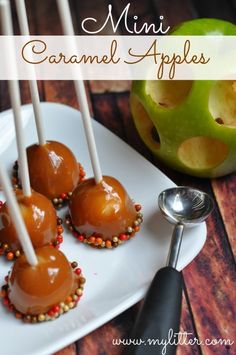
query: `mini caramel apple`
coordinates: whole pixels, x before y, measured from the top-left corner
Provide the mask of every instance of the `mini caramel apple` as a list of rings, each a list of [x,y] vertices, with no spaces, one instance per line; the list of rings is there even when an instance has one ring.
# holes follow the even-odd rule
[[[61,225],[62,221],[58,218],[51,202],[44,196],[34,191],[33,190],[30,197],[24,196],[22,190],[18,189],[15,192],[22,216],[34,247],[40,247],[49,244],[57,245],[61,243],[63,239],[61,235],[63,229]],[[12,221],[9,211],[7,202],[0,204],[0,254],[5,254],[8,260],[11,260],[15,257],[19,257],[21,250],[20,242],[17,236],[17,232]]]
[[[45,145],[33,144],[27,148],[27,154],[31,187],[36,191],[44,195],[50,199],[56,207],[61,207],[64,201],[68,200],[72,192],[79,182],[85,177],[85,173],[83,167],[77,162],[75,157],[70,149],[62,143],[54,141],[47,141]],[[18,182],[18,167],[16,163],[14,167],[14,174],[16,177],[16,182]]]
[[[112,177],[107,176],[103,176],[102,182],[96,184],[93,178],[88,179],[79,184],[73,193],[69,205],[70,215],[67,216],[66,221],[73,233],[77,239],[93,246],[101,248],[106,247],[108,248],[115,247],[134,236],[137,231],[139,231],[142,220],[142,215],[140,212],[141,206],[133,203],[126,191],[119,181]]]
[[[25,322],[34,323],[54,319],[58,317],[76,306],[83,292],[83,287],[85,280],[81,273],[81,269],[77,267],[76,261],[70,264],[64,254],[58,250],[49,246],[45,246],[35,250],[36,256],[38,260],[38,264],[32,267],[26,259],[25,255],[21,255],[16,261],[6,280],[7,284],[2,288],[3,298],[3,302],[10,310],[14,311],[17,318],[22,318]]]

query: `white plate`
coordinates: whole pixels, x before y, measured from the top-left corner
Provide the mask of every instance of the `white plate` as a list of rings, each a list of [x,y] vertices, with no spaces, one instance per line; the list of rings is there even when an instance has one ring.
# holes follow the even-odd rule
[[[62,316],[55,321],[32,325],[23,323],[17,320],[0,305],[0,313],[1,353],[5,355],[40,355],[53,353],[97,328],[131,306],[142,298],[157,269],[164,265],[167,256],[172,228],[160,215],[157,205],[158,194],[164,189],[175,186],[170,180],[155,167],[120,139],[97,122],[93,121],[96,140],[104,174],[115,176],[126,188],[132,198],[143,205],[144,222],[140,233],[132,240],[113,250],[96,250],[78,242],[68,233],[64,233],[64,242],[61,249],[67,256],[70,261],[78,260],[80,265],[87,280],[84,295],[77,308]],[[88,176],[92,175],[80,114],[77,110],[60,104],[50,103],[42,103],[42,108],[45,119],[48,139],[61,141],[70,147],[85,168]],[[206,238],[206,227],[204,223],[196,227],[185,231],[183,242],[178,264],[179,271],[194,259],[203,246]],[[26,120],[25,132],[27,139],[27,145],[36,141],[36,136],[31,105],[22,106],[22,113]],[[9,134],[8,145],[0,146],[1,157],[7,164],[10,172],[12,164],[17,157],[15,138]],[[0,258],[0,276],[1,284],[11,264]],[[7,118],[9,128],[13,127],[12,111],[6,111],[0,114],[0,122]]]

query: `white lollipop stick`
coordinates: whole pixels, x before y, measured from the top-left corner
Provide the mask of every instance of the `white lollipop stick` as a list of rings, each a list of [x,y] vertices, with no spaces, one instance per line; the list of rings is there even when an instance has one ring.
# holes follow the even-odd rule
[[[35,71],[33,68],[32,72],[33,76],[35,79],[29,81],[30,90],[33,106],[36,126],[39,144],[42,145],[46,144],[45,128],[44,127],[41,107],[40,102],[39,93],[36,78]],[[15,2],[19,23],[21,35],[30,36],[29,28],[28,23],[26,9],[24,0],[15,0]]]
[[[92,124],[90,116],[89,109],[84,82],[81,80],[74,80],[75,89],[77,97],[81,110],[84,128],[88,147],[91,161],[95,180],[97,184],[102,181],[102,174],[96,146]],[[58,7],[63,28],[63,30],[65,35],[74,36],[74,30],[69,5],[67,0],[57,0]]]
[[[30,238],[24,222],[15,196],[12,189],[9,178],[4,167],[0,160],[0,178],[4,193],[7,201],[8,207],[9,212],[13,223],[17,232],[17,235],[20,241],[21,245],[26,257],[29,264],[33,266],[37,265],[38,261]]]
[[[31,196],[31,192],[29,175],[27,157],[25,147],[24,137],[23,132],[23,124],[21,112],[21,100],[20,95],[19,84],[17,80],[12,80],[8,82],[9,86],[11,103],[13,110],[15,127],[16,131],[16,136],[19,159],[20,172],[23,192],[24,196]],[[10,6],[8,0],[0,0],[1,16],[2,28],[4,35],[13,36],[13,28],[11,18]],[[9,51],[10,49],[12,56],[10,57],[14,58],[14,51],[13,44],[11,43],[11,38],[9,38]],[[11,62],[12,70],[16,72],[16,64],[13,62]]]

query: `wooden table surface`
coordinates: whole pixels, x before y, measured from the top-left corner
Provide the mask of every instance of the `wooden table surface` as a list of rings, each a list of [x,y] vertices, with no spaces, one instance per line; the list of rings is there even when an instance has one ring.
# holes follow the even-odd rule
[[[212,180],[195,178],[180,174],[166,168],[155,159],[141,141],[136,131],[130,114],[129,101],[130,82],[122,81],[89,81],[87,85],[87,89],[91,113],[93,117],[128,143],[159,168],[177,184],[195,186],[207,192],[215,199],[216,207],[214,212],[207,222],[208,233],[206,243],[203,249],[191,264],[183,270],[184,281],[183,302],[181,324],[181,330],[192,334],[202,340],[215,338],[230,339],[236,341],[236,283],[235,262],[236,248],[236,174]],[[236,0],[218,1],[201,0],[136,0],[131,2],[130,16],[138,15],[141,19],[141,23],[157,21],[159,15],[164,15],[166,25],[174,26],[184,20],[200,17],[214,17],[229,20],[235,23],[236,19]],[[101,354],[117,355],[122,353],[122,346],[112,346],[112,338],[127,338],[136,316],[140,304],[137,304],[103,326],[71,345],[56,354],[61,355],[96,355]],[[38,1],[26,0],[29,16],[31,33],[46,35],[62,33],[55,0],[44,0]],[[116,18],[120,13],[129,0],[108,1],[104,0],[88,0],[84,1],[75,0],[71,2],[77,33],[81,33],[80,23],[84,17],[95,17],[104,21],[107,11],[107,4],[112,2]],[[41,101],[47,101],[60,102],[78,108],[75,94],[72,82],[64,81],[45,81],[39,83]],[[206,355],[217,354],[236,354],[236,343],[230,346],[178,346],[178,354],[202,354]],[[6,82],[0,82],[0,110],[2,111],[10,107],[9,97]],[[24,104],[30,102],[28,82],[21,82],[22,98]],[[19,32],[13,4],[15,34]],[[108,34],[110,29],[106,29],[102,34]]]

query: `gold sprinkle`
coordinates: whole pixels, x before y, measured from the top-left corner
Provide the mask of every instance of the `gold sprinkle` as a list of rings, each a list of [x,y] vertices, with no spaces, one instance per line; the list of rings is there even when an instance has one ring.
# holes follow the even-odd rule
[[[68,312],[69,310],[69,306],[67,305],[65,305],[63,309],[64,309],[64,312]]]
[[[38,321],[41,322],[45,321],[45,317],[46,318],[44,314],[40,314],[38,317]]]

